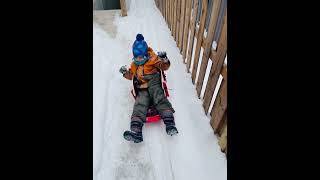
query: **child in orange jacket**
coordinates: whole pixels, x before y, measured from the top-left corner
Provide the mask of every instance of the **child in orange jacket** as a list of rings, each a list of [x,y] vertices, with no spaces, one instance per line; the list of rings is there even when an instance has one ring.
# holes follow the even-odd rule
[[[164,93],[161,82],[161,71],[169,70],[168,69],[170,66],[170,61],[163,52],[159,57],[157,54],[155,54],[152,48],[147,46],[147,45],[142,34],[138,34],[135,41],[133,45],[133,61],[128,71],[125,66],[121,67],[120,71],[126,79],[134,81],[134,85],[138,93],[135,102],[131,119],[130,131],[124,131],[124,138],[129,141],[133,141],[136,143],[143,141],[142,130],[143,125],[146,120],[146,116],[150,105],[154,105],[164,122],[166,126],[166,131],[168,135],[173,135],[178,133],[177,129],[175,126],[174,115],[173,117],[174,110],[171,104],[168,100]]]

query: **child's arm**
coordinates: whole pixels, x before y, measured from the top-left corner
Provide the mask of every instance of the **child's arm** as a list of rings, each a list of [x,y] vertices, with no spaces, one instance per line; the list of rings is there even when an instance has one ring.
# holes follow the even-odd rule
[[[123,77],[124,77],[129,80],[132,80],[133,76],[133,74],[130,68],[124,75],[123,73]]]
[[[167,52],[158,52],[158,57],[156,61],[155,66],[160,69],[166,71],[164,70],[168,70],[170,66],[170,60],[167,58],[166,53]]]
[[[155,67],[156,67],[164,71],[168,70],[170,66],[170,62],[169,59],[166,59],[158,58],[157,62],[155,63]]]

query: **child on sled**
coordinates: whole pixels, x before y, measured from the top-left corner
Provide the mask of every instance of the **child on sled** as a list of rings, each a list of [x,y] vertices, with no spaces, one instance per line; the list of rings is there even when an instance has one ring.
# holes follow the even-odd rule
[[[170,61],[166,56],[166,52],[162,52],[155,54],[152,48],[147,45],[142,34],[137,34],[136,39],[133,44],[132,48],[133,54],[133,62],[131,63],[131,67],[127,70],[125,66],[121,67],[120,71],[126,79],[133,80],[134,88],[136,93],[136,97],[130,124],[130,131],[124,131],[124,138],[129,141],[133,141],[136,143],[143,141],[142,130],[143,125],[146,120],[147,113],[150,106],[154,106],[158,112],[166,127],[166,133],[169,135],[173,135],[178,133],[175,123],[173,113],[175,112],[170,103],[165,95],[161,80],[161,72],[168,70],[170,66]]]

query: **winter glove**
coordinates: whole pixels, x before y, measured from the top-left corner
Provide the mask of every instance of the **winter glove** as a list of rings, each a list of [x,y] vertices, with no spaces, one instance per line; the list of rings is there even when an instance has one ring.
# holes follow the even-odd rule
[[[126,65],[124,66],[122,66],[119,70],[120,73],[124,75],[125,74],[127,73],[127,69]]]
[[[164,63],[168,63],[169,61],[169,59],[168,59],[165,51],[162,51],[158,52],[158,55],[160,58]]]
[[[158,51],[158,56],[161,58],[167,58],[166,53],[165,51],[160,51],[159,53]]]

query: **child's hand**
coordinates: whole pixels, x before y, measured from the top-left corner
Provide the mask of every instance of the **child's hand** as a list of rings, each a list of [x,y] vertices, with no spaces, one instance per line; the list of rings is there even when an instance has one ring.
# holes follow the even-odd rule
[[[167,63],[169,63],[169,60],[166,56],[165,58],[161,58],[162,62]]]
[[[126,65],[124,66],[122,66],[119,70],[120,73],[122,74],[126,74],[127,73],[127,69]]]
[[[165,51],[160,51],[159,53],[158,51],[158,56],[162,59],[167,58],[166,53]]]
[[[160,57],[160,60],[165,63],[168,63],[169,61],[169,60],[167,56],[165,51],[161,51],[159,52],[158,53],[158,57]]]

